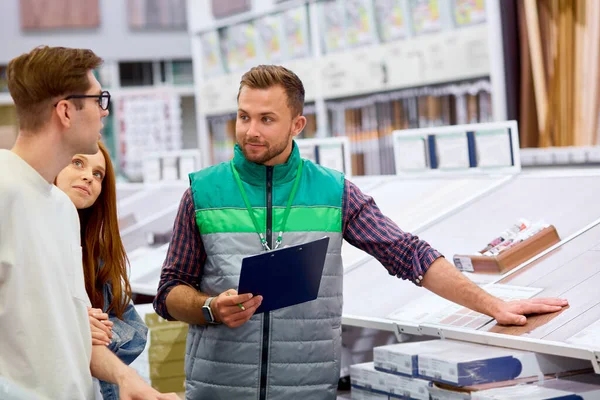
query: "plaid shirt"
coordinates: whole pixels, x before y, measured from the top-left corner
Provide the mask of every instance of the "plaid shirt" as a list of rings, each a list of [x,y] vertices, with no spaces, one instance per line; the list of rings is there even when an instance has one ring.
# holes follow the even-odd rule
[[[343,220],[342,230],[344,239],[350,244],[370,254],[383,264],[391,275],[410,280],[419,286],[429,266],[442,255],[417,237],[403,231],[391,220],[382,214],[372,198],[362,193],[356,185],[346,179],[344,189],[342,206]],[[177,285],[184,284],[199,289],[203,266],[207,256],[195,220],[195,210],[190,188],[183,195],[174,225],[173,234],[162,270],[158,291],[154,301],[154,307],[158,314],[167,319],[172,320],[166,308],[166,299],[169,292]]]

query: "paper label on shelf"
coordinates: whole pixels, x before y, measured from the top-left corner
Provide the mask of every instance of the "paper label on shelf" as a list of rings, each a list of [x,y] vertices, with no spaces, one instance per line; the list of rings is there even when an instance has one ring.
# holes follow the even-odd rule
[[[179,165],[180,179],[187,179],[188,174],[196,171],[200,168],[196,164],[196,159],[191,156],[181,156],[179,159]]]
[[[458,383],[458,372],[455,363],[430,358],[425,355],[419,356],[419,375],[422,376],[454,383]]]
[[[455,134],[450,135],[436,135],[436,147],[438,159],[438,169],[466,169],[470,167],[468,141],[466,134]]]
[[[472,263],[471,258],[463,256],[455,256],[453,260],[455,265],[460,271],[473,272],[474,272],[473,264]]]
[[[397,137],[394,148],[396,160],[397,168],[400,171],[415,171],[427,169],[428,165],[427,158],[427,153],[426,139],[423,137]]]
[[[314,145],[302,145],[298,144],[299,151],[300,155],[301,158],[309,160],[313,162],[314,163],[316,163],[316,146]]]
[[[334,145],[322,145],[318,146],[319,165],[341,172],[348,172],[344,170],[344,159],[343,146],[340,144],[336,144]]]
[[[588,347],[592,348],[600,352],[600,320],[599,320],[589,326],[566,340],[567,343]]]
[[[504,167],[512,165],[511,147],[512,145],[507,129],[498,129],[500,130],[484,131],[476,131],[475,133],[476,149],[479,167]]]

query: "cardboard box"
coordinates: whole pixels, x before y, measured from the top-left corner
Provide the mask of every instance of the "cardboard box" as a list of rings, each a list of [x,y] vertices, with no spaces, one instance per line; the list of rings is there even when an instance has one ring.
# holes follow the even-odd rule
[[[131,364],[143,379],[150,382],[153,387],[162,392],[185,392],[185,374],[184,365],[188,324],[176,321],[168,321],[156,314],[154,310],[144,306],[135,306],[149,328],[147,346],[143,353]]]
[[[145,322],[149,329],[157,327],[162,327],[166,326],[173,327],[187,327],[188,324],[178,321],[170,321],[163,318],[154,312],[145,314],[144,318]]]
[[[526,240],[507,249],[494,256],[485,256],[480,254],[472,255],[455,255],[453,258],[454,263],[459,270],[469,272],[502,274],[520,265],[524,262],[532,258],[555,244],[560,242],[560,238],[555,227],[551,225],[543,229]]]
[[[350,367],[351,377],[352,389],[366,390],[383,395],[387,395],[392,399],[402,399],[429,400],[429,388],[431,384],[429,381],[401,376],[378,371],[374,367],[374,363],[369,363],[357,364]]]
[[[156,379],[171,378],[179,377],[185,380],[185,364],[183,359],[179,360],[164,362],[157,363],[151,362],[149,364],[149,375],[152,380]]]
[[[387,396],[388,392],[387,379],[388,374],[375,370],[372,362],[367,363],[357,364],[350,366],[350,373],[352,390],[356,389],[369,391],[385,395]]]
[[[571,399],[578,400],[595,400],[600,399],[600,375],[592,374],[586,374],[545,381],[540,383],[522,385],[486,390],[473,393],[472,400],[522,400],[520,399],[535,400]]]
[[[376,370],[388,373],[409,377],[418,377],[418,355],[421,354],[447,349],[447,344],[440,340],[427,340],[429,341],[403,343],[374,347],[373,352],[374,366]]]
[[[420,377],[455,386],[467,386],[486,383],[503,381],[526,377],[531,377],[589,368],[589,361],[568,358],[503,348],[446,340],[441,340],[448,348],[432,353],[418,354],[418,369]]]
[[[170,361],[174,361],[183,360],[185,357],[186,342],[181,342],[174,344],[151,344],[149,348],[149,354],[148,358],[150,363],[154,363]]]
[[[152,384],[151,382],[152,387],[162,393],[179,392],[185,392],[185,379],[180,377],[175,377],[177,378],[152,379]]]
[[[149,331],[150,341],[153,344],[173,344],[177,343],[186,342],[188,331],[188,325],[184,324],[183,326],[179,325],[171,326],[163,326],[151,328]]]
[[[430,389],[432,382],[415,378],[410,378],[389,374],[391,378],[388,378],[388,393],[391,399],[430,400]]]

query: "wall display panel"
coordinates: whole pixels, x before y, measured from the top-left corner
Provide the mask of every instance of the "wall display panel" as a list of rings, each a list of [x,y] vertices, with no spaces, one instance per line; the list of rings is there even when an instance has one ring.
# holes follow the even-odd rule
[[[221,30],[221,42],[228,72],[244,71],[256,65],[258,60],[256,30],[253,22],[249,22],[227,27]]]
[[[119,142],[119,157],[120,169],[131,181],[141,181],[143,174],[143,162],[145,152],[150,152],[174,150],[178,150],[182,148],[181,107],[181,97],[168,89],[150,94],[134,94],[121,97],[116,114],[120,129]]]
[[[21,30],[26,31],[61,29],[87,29],[100,27],[100,19],[99,0],[56,0],[52,1],[42,0],[20,0]]]
[[[344,26],[344,10],[342,1],[337,0],[320,3],[320,9],[321,25],[323,28],[323,33],[324,47],[327,52],[331,52],[338,51],[346,47],[346,42]]]
[[[438,31],[442,29],[442,22],[440,14],[440,6],[438,0],[410,0],[410,5],[413,29],[416,34],[420,34]]]
[[[309,57],[310,53],[310,41],[307,11],[306,7],[302,6],[284,11],[281,15],[285,38],[285,43],[289,59]]]
[[[221,74],[225,72],[219,42],[219,36],[217,31],[209,31],[200,35],[200,39],[202,51],[203,73],[205,77],[209,77]]]
[[[374,0],[375,11],[381,40],[385,42],[406,37],[408,34],[408,28],[405,11],[403,7],[403,0]]]
[[[263,62],[267,64],[279,64],[286,58],[286,54],[283,42],[284,36],[282,20],[281,15],[277,14],[275,15],[268,15],[255,21],[256,35],[257,37],[258,53]]]
[[[485,0],[454,0],[454,21],[457,26],[462,26],[482,23],[486,22]]]
[[[375,41],[376,33],[374,23],[373,9],[371,0],[345,0],[344,8],[345,14],[345,28],[348,47],[354,47],[372,43]]]

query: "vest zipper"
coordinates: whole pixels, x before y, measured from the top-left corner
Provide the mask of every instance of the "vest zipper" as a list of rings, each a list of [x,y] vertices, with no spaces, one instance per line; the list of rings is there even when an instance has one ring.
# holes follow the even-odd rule
[[[270,326],[270,312],[265,312],[263,318],[262,347],[261,361],[260,378],[260,400],[266,400],[267,381],[268,373],[269,346]],[[272,190],[273,166],[266,166],[266,241],[271,249],[273,245],[272,240]]]

